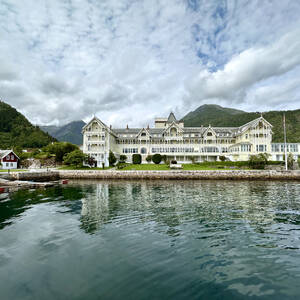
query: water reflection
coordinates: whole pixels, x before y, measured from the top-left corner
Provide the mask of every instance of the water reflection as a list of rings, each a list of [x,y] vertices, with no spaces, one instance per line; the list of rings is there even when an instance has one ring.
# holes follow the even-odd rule
[[[300,186],[298,182],[173,181],[141,181],[137,182],[117,181],[70,181],[69,185],[56,187],[44,190],[19,191],[11,194],[11,201],[0,202],[0,290],[7,299],[65,299],[69,298],[106,299],[242,299],[246,297],[262,297],[266,299],[298,299],[300,294],[298,287],[300,272],[299,248],[300,242]],[[15,272],[11,280],[5,275]]]
[[[99,229],[101,225],[121,216],[120,222],[143,222],[154,221],[155,224],[168,226],[167,233],[176,235],[180,232],[176,228],[187,222],[196,222],[207,227],[215,227],[216,223],[221,222],[225,224],[240,226],[240,221],[250,226],[254,230],[259,233],[269,230],[272,224],[283,223],[299,226],[300,216],[297,212],[300,208],[299,197],[299,183],[293,183],[261,182],[224,182],[220,181],[214,182],[184,182],[180,183],[171,181],[172,182],[121,182],[99,183],[76,182],[77,187],[80,186],[85,197],[81,199],[82,205],[81,215],[82,227],[87,233],[92,233]]]

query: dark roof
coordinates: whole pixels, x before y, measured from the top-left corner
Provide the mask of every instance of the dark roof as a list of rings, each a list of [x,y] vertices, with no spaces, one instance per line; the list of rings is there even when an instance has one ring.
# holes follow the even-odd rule
[[[177,122],[177,120],[173,112],[171,112],[168,118],[167,123]]]

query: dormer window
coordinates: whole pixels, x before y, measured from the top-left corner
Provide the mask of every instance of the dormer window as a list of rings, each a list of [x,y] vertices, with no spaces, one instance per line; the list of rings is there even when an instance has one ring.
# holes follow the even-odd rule
[[[140,136],[146,136],[146,133],[144,132],[140,134],[142,135]]]

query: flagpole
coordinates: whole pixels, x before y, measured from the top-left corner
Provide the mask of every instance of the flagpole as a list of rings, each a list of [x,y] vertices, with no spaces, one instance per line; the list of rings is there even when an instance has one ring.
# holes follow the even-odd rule
[[[286,135],[286,126],[285,117],[285,113],[283,116],[283,120],[284,134],[284,138],[285,154],[285,168],[286,172],[288,170],[287,157],[287,150]]]

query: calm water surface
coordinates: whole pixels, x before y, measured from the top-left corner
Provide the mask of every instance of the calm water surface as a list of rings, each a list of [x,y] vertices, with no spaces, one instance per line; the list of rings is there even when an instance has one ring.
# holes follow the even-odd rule
[[[78,182],[45,190],[18,191],[10,195],[10,200],[0,202],[0,299],[177,299],[300,299],[300,183],[294,182],[168,181],[160,182]]]

